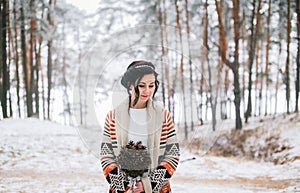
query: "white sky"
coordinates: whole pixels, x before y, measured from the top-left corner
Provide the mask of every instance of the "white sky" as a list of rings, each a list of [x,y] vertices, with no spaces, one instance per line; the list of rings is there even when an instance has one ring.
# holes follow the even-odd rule
[[[94,12],[98,7],[100,3],[100,0],[66,0],[66,2],[75,6],[79,8],[80,9],[82,9],[89,13],[90,12]]]

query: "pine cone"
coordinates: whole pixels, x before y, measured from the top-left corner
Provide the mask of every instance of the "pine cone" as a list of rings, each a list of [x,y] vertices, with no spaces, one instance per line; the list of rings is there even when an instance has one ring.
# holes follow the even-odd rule
[[[146,172],[148,171],[148,168],[151,162],[150,155],[148,151],[141,141],[139,141],[135,143],[131,140],[126,146],[121,148],[120,154],[117,157],[117,161],[120,168],[120,169],[126,173],[126,175],[135,178],[141,176]]]

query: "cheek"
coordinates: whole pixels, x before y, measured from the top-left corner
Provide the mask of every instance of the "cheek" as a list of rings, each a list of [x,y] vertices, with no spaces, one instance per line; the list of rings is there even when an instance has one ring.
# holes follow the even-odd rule
[[[155,90],[155,87],[151,88],[151,93],[153,94]]]
[[[141,93],[142,93],[144,89],[142,88],[138,88],[140,94]]]

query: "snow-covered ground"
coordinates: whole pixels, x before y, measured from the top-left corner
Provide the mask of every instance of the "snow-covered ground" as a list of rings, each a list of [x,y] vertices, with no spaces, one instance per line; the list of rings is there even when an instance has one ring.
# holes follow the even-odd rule
[[[9,119],[0,121],[0,192],[84,192],[107,193],[107,185],[102,173],[99,160],[82,141],[80,136],[76,128],[68,127],[46,121],[42,121],[35,119]],[[300,159],[296,159],[280,166],[272,163],[249,161],[239,158],[228,158],[190,153],[186,148],[182,148],[181,162],[171,182],[174,193],[192,193],[237,192],[241,193],[260,192],[300,192]],[[290,154],[300,156],[299,148],[300,124],[299,118],[295,121],[291,121],[291,117],[282,117],[282,123],[285,127],[282,136],[289,139],[294,148],[290,150]],[[272,120],[263,122],[256,120],[252,120],[254,124],[248,124],[247,129],[255,128],[261,124],[277,124]],[[189,160],[187,159],[195,157],[195,159]]]

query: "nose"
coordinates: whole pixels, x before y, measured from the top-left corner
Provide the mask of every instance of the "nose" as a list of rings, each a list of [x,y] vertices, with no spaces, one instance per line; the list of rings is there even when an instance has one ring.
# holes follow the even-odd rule
[[[150,88],[148,87],[146,87],[145,92],[147,94],[151,93],[150,92]]]

